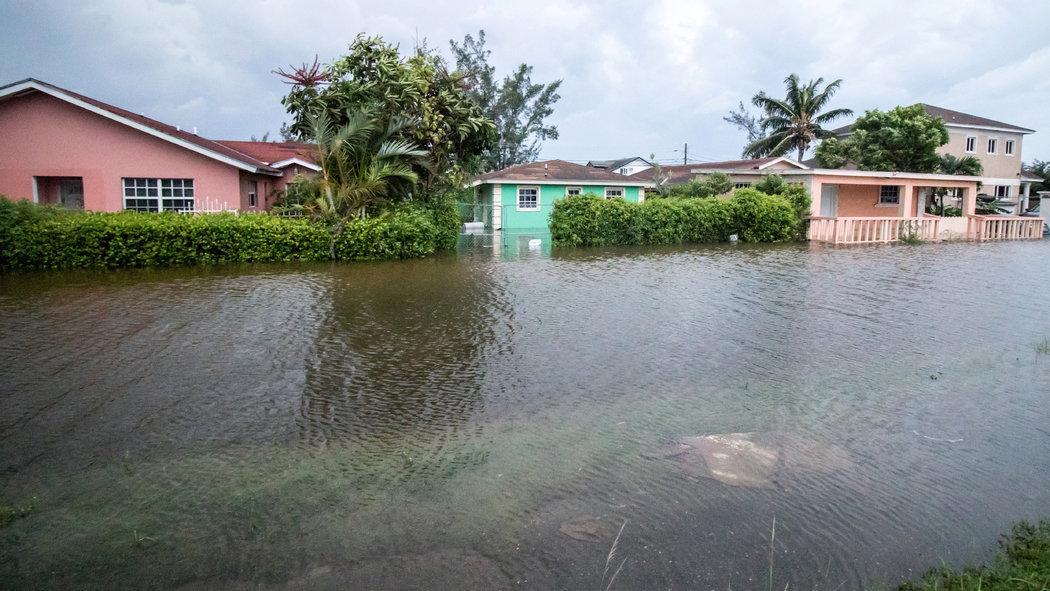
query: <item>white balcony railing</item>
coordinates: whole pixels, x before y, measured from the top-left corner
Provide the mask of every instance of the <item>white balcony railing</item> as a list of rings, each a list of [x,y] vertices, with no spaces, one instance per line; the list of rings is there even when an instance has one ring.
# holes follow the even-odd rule
[[[1034,217],[1005,216],[1001,215],[969,215],[968,220],[967,233],[969,238],[975,240],[1014,240],[1041,239],[1044,221],[1042,218]]]
[[[940,239],[939,225],[940,217],[831,217],[817,216],[810,218],[809,240],[839,244],[865,244],[899,242],[902,238],[912,237],[925,241],[935,241]]]

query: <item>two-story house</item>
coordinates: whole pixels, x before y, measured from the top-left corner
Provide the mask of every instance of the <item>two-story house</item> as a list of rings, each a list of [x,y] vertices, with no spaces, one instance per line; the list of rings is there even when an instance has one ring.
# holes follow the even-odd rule
[[[937,150],[942,154],[950,154],[958,157],[973,156],[980,160],[983,166],[983,171],[981,192],[998,197],[1004,202],[1011,203],[1015,213],[1023,212],[1026,208],[1031,184],[1040,180],[1022,172],[1022,145],[1025,134],[1035,133],[1031,129],[940,107],[920,103],[928,114],[943,119],[949,133],[949,141]],[[852,124],[833,130],[836,135],[847,136],[851,133]]]
[[[634,157],[628,157],[612,160],[600,160],[588,161],[585,166],[603,169],[622,175],[629,175],[652,168],[652,163],[641,157],[636,156]]]

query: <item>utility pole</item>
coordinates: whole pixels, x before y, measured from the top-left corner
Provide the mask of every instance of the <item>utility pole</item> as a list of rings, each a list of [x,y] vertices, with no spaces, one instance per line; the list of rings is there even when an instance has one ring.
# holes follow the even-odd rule
[[[688,142],[684,143],[683,154],[683,165],[687,165],[688,163]]]

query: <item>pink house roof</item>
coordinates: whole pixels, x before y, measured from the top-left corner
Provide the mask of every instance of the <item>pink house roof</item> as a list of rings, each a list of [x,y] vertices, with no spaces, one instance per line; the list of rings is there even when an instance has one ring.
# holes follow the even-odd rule
[[[156,120],[45,82],[30,78],[0,87],[0,100],[33,92],[41,92],[157,137],[212,158],[248,171],[277,175],[281,172],[263,161],[228,146]]]

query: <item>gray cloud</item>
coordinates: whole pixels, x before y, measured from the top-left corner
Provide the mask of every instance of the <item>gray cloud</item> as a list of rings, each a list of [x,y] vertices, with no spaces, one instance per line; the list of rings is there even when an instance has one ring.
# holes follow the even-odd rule
[[[1044,28],[1050,9],[1045,0],[967,2],[956,0],[858,2],[805,0],[790,3],[666,0],[646,3],[539,0],[529,3],[447,3],[401,0],[381,2],[324,2],[98,0],[73,4],[63,2],[4,3],[0,11],[6,29],[1,41],[0,81],[35,76],[186,128],[196,126],[210,138],[241,138],[277,130],[285,116],[279,101],[287,87],[269,71],[278,66],[338,55],[357,32],[376,33],[407,48],[423,38],[432,46],[446,51],[448,40],[485,28],[497,67],[507,70],[522,60],[534,65],[537,80],[565,79],[555,117],[562,139],[545,145],[544,156],[577,160],[654,153],[661,159],[680,158],[679,146],[688,141],[691,156],[704,159],[733,158],[740,152],[743,136],[720,119],[726,111],[758,90],[778,91],[787,73],[846,79],[837,103],[858,110],[922,101],[1044,130],[1026,139],[1023,157],[1050,159],[1050,112],[1044,107],[1050,95],[1050,47]]]

